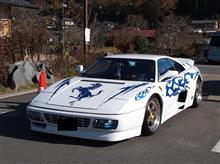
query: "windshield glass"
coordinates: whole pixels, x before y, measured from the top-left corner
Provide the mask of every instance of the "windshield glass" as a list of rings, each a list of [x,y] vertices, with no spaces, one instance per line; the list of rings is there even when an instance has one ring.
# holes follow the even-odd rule
[[[98,60],[95,64],[88,68],[82,75],[84,77],[99,78],[108,79],[121,80],[142,81],[147,81],[154,82],[155,80],[155,62],[152,60],[131,59],[126,59],[110,58],[105,58]]]

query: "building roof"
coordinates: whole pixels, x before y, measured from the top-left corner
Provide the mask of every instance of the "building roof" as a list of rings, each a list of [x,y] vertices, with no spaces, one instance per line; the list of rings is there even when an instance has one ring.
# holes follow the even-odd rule
[[[145,30],[139,29],[132,27],[125,27],[121,29],[123,30],[127,33],[130,34],[134,33],[132,34],[136,34],[139,33],[148,38],[155,38],[156,36],[156,31],[155,29],[149,30]],[[113,37],[117,36],[117,34],[121,31],[113,29],[109,31],[108,36],[109,37]]]
[[[34,9],[38,9],[38,7],[32,4],[32,3],[25,0],[0,0],[0,4],[2,4],[18,7],[27,8]]]
[[[156,36],[156,30],[142,30],[143,35],[148,38],[155,38]]]

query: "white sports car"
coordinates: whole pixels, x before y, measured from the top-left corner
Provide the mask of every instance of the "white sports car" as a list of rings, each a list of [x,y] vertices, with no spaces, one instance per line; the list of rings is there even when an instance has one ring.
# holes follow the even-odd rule
[[[181,58],[178,59],[165,56],[153,55],[141,55],[126,54],[122,55],[110,55],[100,59],[94,64],[84,71],[82,65],[77,67],[80,73],[80,77],[71,77],[60,81],[52,85],[35,97],[27,107],[27,114],[31,123],[31,129],[35,131],[88,139],[111,141],[118,141],[141,135],[151,135],[158,129],[159,125],[163,123],[171,117],[189,107],[197,107],[202,99],[202,87],[203,79],[199,70],[194,64],[193,60]]]

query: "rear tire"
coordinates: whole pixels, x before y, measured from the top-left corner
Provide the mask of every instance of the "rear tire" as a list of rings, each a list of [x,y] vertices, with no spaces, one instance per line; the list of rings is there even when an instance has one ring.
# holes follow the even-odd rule
[[[142,135],[151,135],[155,133],[159,127],[160,123],[161,115],[161,106],[159,101],[157,97],[155,96],[154,96],[150,98],[146,106],[145,115],[142,127]]]
[[[202,100],[202,84],[201,80],[198,79],[197,81],[196,88],[195,92],[194,99],[192,107],[195,108],[199,107],[200,104]]]

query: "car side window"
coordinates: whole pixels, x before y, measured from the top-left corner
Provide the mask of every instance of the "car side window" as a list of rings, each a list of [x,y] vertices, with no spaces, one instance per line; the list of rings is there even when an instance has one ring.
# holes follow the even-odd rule
[[[159,76],[161,76],[169,70],[175,70],[174,66],[167,60],[169,59],[159,59],[158,62],[158,68]]]
[[[177,72],[178,70],[178,73],[182,72],[186,69],[184,67],[175,61],[171,59],[168,59],[169,61],[172,65]]]

